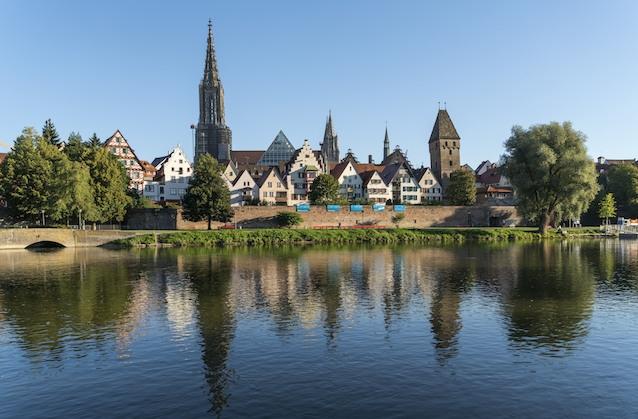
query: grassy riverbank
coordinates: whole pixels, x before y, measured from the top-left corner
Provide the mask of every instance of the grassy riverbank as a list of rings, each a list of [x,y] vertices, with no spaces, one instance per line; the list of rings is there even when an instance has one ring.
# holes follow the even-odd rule
[[[225,230],[202,231],[182,231],[144,234],[132,238],[114,241],[111,245],[124,248],[161,246],[162,247],[221,247],[244,246],[267,246],[305,244],[355,244],[359,243],[374,244],[440,243],[516,241],[533,241],[545,239],[554,239],[586,237],[600,237],[603,233],[597,228],[566,229],[561,233],[553,231],[542,237],[536,229],[524,228],[435,228],[431,229],[359,229],[337,230],[288,229]]]

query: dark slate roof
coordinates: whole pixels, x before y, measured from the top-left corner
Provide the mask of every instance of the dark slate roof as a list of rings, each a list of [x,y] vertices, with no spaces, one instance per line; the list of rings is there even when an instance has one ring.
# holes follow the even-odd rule
[[[438,111],[437,117],[433,127],[429,142],[432,142],[443,139],[444,140],[460,140],[460,137],[447,111],[442,109]]]
[[[155,158],[151,163],[156,169],[161,163],[165,162],[168,157],[168,155],[164,156],[163,156]]]
[[[264,153],[264,150],[236,150],[238,151],[233,150],[231,153],[231,158],[233,162],[237,165],[256,165],[259,160]]]

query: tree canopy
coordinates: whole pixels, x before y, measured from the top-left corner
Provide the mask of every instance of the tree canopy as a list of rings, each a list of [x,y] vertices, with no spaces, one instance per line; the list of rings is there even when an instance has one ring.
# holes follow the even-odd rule
[[[446,197],[452,205],[460,205],[467,206],[475,204],[476,200],[476,182],[474,174],[468,170],[464,169],[460,169],[451,173],[449,183],[446,192]]]
[[[47,119],[44,124],[42,131],[42,138],[46,141],[55,146],[60,146],[60,138],[54,125],[51,119]]]
[[[341,198],[339,194],[339,185],[337,180],[332,176],[328,174],[321,174],[315,178],[311,186],[311,190],[309,196],[311,203],[318,205],[325,205],[340,202]]]
[[[212,221],[228,222],[232,219],[233,213],[230,204],[230,192],[221,174],[221,169],[217,161],[210,154],[204,154],[197,159],[189,183],[189,185],[183,198],[183,216],[186,220],[193,221],[197,221],[208,220],[208,228],[210,231]]]
[[[81,214],[84,220],[95,222],[121,221],[131,201],[127,195],[128,179],[124,168],[115,157],[103,148],[89,148],[83,143],[79,134],[72,133],[64,150],[37,134],[33,128],[26,128],[17,140],[2,166],[0,180],[0,194],[4,196],[16,219],[35,221],[39,220],[43,210],[47,219],[58,222]]]
[[[530,220],[537,223],[543,234],[552,222],[557,223],[563,220],[578,218],[587,208],[596,195],[598,188],[594,163],[587,155],[584,134],[575,130],[569,122],[559,123],[553,122],[549,124],[536,125],[526,129],[519,126],[512,127],[512,134],[505,144],[506,152],[503,157],[505,174],[513,185],[517,195],[519,211]]]
[[[607,193],[604,197],[600,202],[599,209],[599,218],[604,219],[607,225],[609,222],[609,218],[616,216],[616,202],[613,194]]]
[[[609,169],[606,177],[606,191],[612,193],[617,202],[618,208],[618,214],[624,217],[631,218],[638,218],[638,167],[631,164],[621,164],[623,165],[611,166]]]

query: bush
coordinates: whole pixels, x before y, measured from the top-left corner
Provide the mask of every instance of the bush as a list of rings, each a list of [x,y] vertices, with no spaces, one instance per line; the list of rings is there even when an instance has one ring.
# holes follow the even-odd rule
[[[302,222],[302,218],[300,214],[293,212],[279,212],[276,217],[277,224],[281,227],[286,228],[291,228],[298,225]]]
[[[394,215],[391,220],[395,225],[398,228],[401,221],[403,221],[405,217],[405,214],[403,213],[399,213],[395,215]]]

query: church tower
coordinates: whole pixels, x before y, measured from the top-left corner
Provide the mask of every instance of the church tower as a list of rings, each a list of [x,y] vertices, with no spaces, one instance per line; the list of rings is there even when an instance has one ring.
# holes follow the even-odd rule
[[[321,153],[327,166],[331,163],[335,164],[340,162],[340,155],[338,143],[338,137],[334,130],[332,121],[331,112],[330,112],[326,123],[323,142],[321,144]]]
[[[383,154],[383,160],[387,159],[390,153],[390,143],[387,126],[386,125],[384,141]]]
[[[461,169],[460,156],[461,139],[446,109],[440,109],[437,116],[429,141],[429,148],[431,164],[431,170],[442,184],[444,188],[448,186],[449,176],[452,172]]]
[[[200,110],[198,123],[196,128],[195,149],[195,160],[204,153],[209,153],[220,162],[230,160],[230,154],[232,147],[232,133],[229,127],[225,125],[224,100],[224,92],[219,76],[216,59],[212,31],[212,24],[209,19],[208,28],[207,48],[206,52],[204,74],[199,86],[199,100]]]

